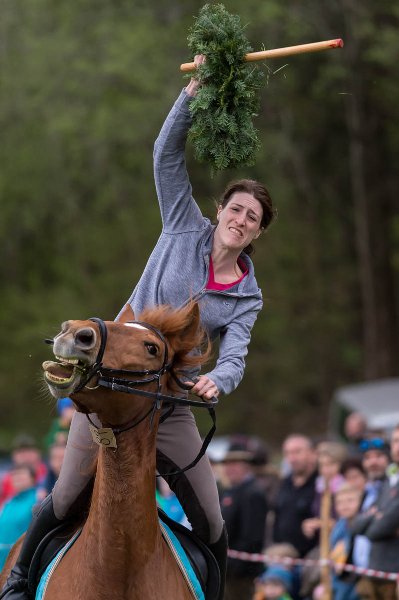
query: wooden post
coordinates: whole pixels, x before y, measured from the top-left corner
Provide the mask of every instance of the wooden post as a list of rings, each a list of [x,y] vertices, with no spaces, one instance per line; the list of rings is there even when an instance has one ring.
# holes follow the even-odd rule
[[[244,58],[245,62],[258,61],[273,58],[279,58],[298,54],[321,51],[324,50],[338,48],[342,48],[344,44],[342,39],[335,39],[318,42],[299,45],[281,48],[273,49],[246,54]],[[180,70],[184,72],[192,71],[196,69],[195,62],[185,63],[180,65]]]
[[[331,521],[331,510],[332,496],[327,483],[326,489],[323,493],[321,501],[320,517],[321,521],[320,532],[320,558],[326,564],[322,564],[320,570],[320,579],[324,589],[323,600],[332,600],[331,575],[331,569],[328,563],[330,556],[330,543]]]

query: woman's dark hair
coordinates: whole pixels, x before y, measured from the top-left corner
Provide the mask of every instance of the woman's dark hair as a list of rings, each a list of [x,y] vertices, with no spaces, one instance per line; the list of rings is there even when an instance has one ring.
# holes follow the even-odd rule
[[[238,192],[244,192],[253,196],[261,204],[262,210],[262,217],[260,226],[265,231],[275,216],[275,212],[273,208],[272,201],[269,193],[265,186],[258,181],[247,179],[241,179],[229,183],[223,193],[219,203],[223,208],[226,207],[233,195]],[[255,251],[251,243],[243,250],[246,254],[250,255]]]

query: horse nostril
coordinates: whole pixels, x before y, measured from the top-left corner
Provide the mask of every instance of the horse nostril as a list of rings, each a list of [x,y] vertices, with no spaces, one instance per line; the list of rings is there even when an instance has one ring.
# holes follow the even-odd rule
[[[95,344],[96,339],[94,330],[90,328],[82,328],[76,332],[75,337],[75,343],[81,347],[85,349],[91,349]]]

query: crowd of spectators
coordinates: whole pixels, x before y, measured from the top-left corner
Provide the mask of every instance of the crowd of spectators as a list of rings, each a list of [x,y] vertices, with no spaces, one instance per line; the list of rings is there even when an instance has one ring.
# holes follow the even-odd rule
[[[57,415],[52,422],[49,431],[40,445],[32,436],[25,434],[17,435],[12,443],[10,458],[10,465],[0,478],[0,572],[13,544],[27,529],[32,518],[33,512],[43,499],[50,493],[59,474],[64,456],[69,427],[75,410],[72,401],[68,398],[63,398],[57,402]]]
[[[265,561],[245,560],[245,556],[228,558],[225,600],[320,600],[326,598],[337,600],[392,600],[398,598],[395,581],[378,576],[360,575],[360,568],[399,574],[399,425],[393,428],[388,440],[383,433],[367,431],[366,424],[361,415],[354,413],[349,416],[345,424],[346,443],[325,439],[316,441],[301,433],[291,433],[283,442],[280,450],[272,460],[264,442],[256,437],[239,435],[229,436],[229,444],[223,455],[212,461],[219,490],[221,508],[229,536],[229,548],[240,552],[266,555]],[[0,478],[0,570],[12,544],[27,529],[35,507],[53,488],[63,461],[68,431],[74,409],[69,398],[58,402],[58,412],[41,448],[30,436],[20,435],[14,440],[11,453],[11,465]],[[170,517],[189,527],[186,517],[176,497],[163,479],[157,478],[157,503]],[[322,545],[327,536],[327,549]]]
[[[238,445],[233,439],[225,457],[214,467],[220,481],[221,505],[229,536],[229,545],[232,549],[253,554],[260,553],[266,557],[265,562],[254,562],[235,557],[228,560],[226,600],[319,600],[329,598],[336,600],[393,600],[399,598],[396,581],[381,576],[381,572],[399,574],[399,425],[393,428],[387,439],[384,432],[367,431],[362,415],[352,413],[345,424],[346,442],[323,440],[314,441],[301,433],[289,435],[282,443],[281,458],[272,486],[265,488],[261,471],[271,474],[267,458],[261,469],[256,450],[251,449],[243,438]],[[372,569],[372,574],[360,574],[360,569]],[[327,541],[327,548],[323,547],[323,534]]]

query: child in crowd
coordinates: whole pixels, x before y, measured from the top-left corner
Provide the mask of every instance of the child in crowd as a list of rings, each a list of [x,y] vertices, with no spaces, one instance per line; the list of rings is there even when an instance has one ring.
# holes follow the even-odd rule
[[[158,506],[173,520],[191,529],[191,528],[183,509],[175,493],[171,489],[165,479],[158,477],[156,484],[156,498]]]
[[[264,552],[267,556],[270,564],[262,574],[255,581],[255,592],[253,600],[264,600],[268,599],[279,600],[291,600],[291,593],[295,597],[294,591],[299,588],[300,582],[300,578],[299,567],[292,565],[293,559],[299,558],[299,554],[293,545],[288,543],[280,543],[269,546]]]
[[[267,569],[255,582],[255,593],[252,600],[292,600],[290,593],[293,584],[292,573],[285,567],[278,565],[270,565]]]
[[[66,445],[68,435],[75,409],[73,402],[68,396],[57,400],[57,417],[52,421],[51,426],[44,440],[45,447],[49,450],[51,446],[59,446]]]
[[[336,600],[361,600],[355,590],[356,578],[354,574],[345,572],[344,567],[351,562],[352,536],[350,529],[351,524],[354,518],[358,513],[360,506],[362,495],[360,490],[356,487],[345,482],[337,491],[334,498],[335,510],[338,518],[332,530],[330,538],[330,545],[331,549],[330,558],[334,565],[332,575],[332,597]],[[313,597],[316,599],[323,598],[323,591],[322,586],[318,586],[315,591]]]
[[[54,444],[49,448],[48,463],[48,471],[47,476],[43,483],[39,486],[38,493],[39,500],[42,501],[52,490],[59,476],[62,465],[64,458],[66,449],[65,445]]]
[[[358,513],[362,497],[361,491],[355,486],[345,483],[337,491],[334,499],[335,509],[338,519],[331,533],[330,541],[331,551],[331,559],[334,563],[333,584],[333,596],[335,600],[360,600],[355,590],[355,578],[352,574],[344,572],[344,565],[350,563],[350,558],[352,547],[352,536],[350,528],[352,522],[354,518]]]
[[[17,491],[13,486],[13,478],[11,472],[14,466],[23,465],[30,465],[33,470],[35,478],[35,484],[39,485],[43,483],[47,474],[47,467],[42,458],[41,450],[33,437],[25,434],[21,434],[16,436],[12,444],[11,460],[12,466],[10,470],[6,472],[0,484],[0,509],[5,502],[13,497]]]
[[[359,489],[359,490],[363,496],[365,492],[367,481],[367,475],[363,466],[361,458],[356,457],[350,457],[344,461],[341,466],[341,473],[345,480],[345,482]]]

